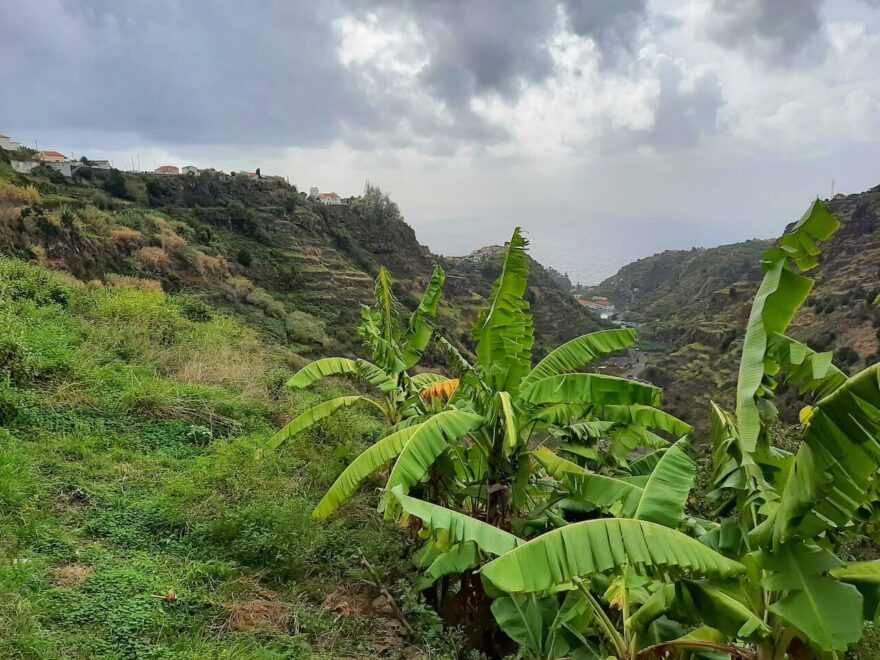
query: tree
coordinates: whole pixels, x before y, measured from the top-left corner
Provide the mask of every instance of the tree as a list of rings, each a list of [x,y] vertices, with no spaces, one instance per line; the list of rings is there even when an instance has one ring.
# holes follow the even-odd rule
[[[119,170],[114,168],[107,173],[102,186],[106,191],[115,196],[125,199],[130,197],[126,182],[125,177]]]

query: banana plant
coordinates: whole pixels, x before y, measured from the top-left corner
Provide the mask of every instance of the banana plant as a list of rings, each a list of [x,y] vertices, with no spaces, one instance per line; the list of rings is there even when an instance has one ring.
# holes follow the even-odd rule
[[[375,282],[375,304],[371,307],[363,306],[360,333],[370,351],[372,360],[330,357],[317,360],[300,369],[285,385],[291,389],[302,389],[323,378],[332,376],[353,378],[376,389],[378,396],[348,395],[325,401],[303,412],[274,434],[261,451],[274,450],[285,441],[339,410],[354,406],[367,406],[378,411],[392,429],[396,430],[416,421],[422,421],[427,410],[419,394],[420,390],[447,379],[440,374],[426,373],[410,376],[409,371],[417,364],[436,331],[433,323],[442,293],[446,273],[437,266],[416,310],[410,315],[406,327],[402,323],[403,308],[394,295],[392,278],[386,268],[381,267]]]
[[[758,658],[780,660],[798,648],[808,647],[819,657],[842,658],[848,646],[862,637],[862,621],[876,618],[878,562],[847,564],[835,554],[840,541],[856,528],[875,500],[873,487],[880,465],[880,366],[875,365],[850,378],[832,364],[830,353],[818,353],[784,334],[814,284],[804,273],[818,265],[818,242],[830,238],[840,225],[819,200],[763,257],[764,278],[755,297],[745,336],[738,382],[736,415],[714,404],[711,409],[713,450],[712,495],[719,503],[720,521],[695,526],[700,542],[747,567],[746,577],[735,581],[704,578],[663,587],[631,619],[633,629],[643,631],[661,616],[711,628],[725,641],[751,644]],[[802,409],[802,441],[795,456],[772,446],[770,427],[776,415],[772,394],[781,381],[814,401]]]

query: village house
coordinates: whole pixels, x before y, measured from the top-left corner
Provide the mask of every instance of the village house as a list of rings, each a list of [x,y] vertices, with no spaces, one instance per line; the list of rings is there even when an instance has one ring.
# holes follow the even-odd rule
[[[201,171],[196,167],[192,165],[188,165],[183,167],[181,171],[184,175],[199,176]]]
[[[0,134],[0,150],[9,151],[15,151],[22,146],[20,143],[14,142],[8,136]]]
[[[178,167],[171,165],[164,165],[157,167],[154,171],[155,174],[164,175],[179,175],[180,171]]]
[[[605,297],[601,296],[594,296],[590,298],[583,296],[578,299],[579,304],[585,307],[589,310],[597,314],[603,318],[607,318],[615,314],[615,305]]]
[[[341,205],[345,203],[341,197],[334,192],[328,193],[320,193],[318,196],[318,201],[325,205]]]
[[[107,170],[111,169],[112,166],[109,160],[88,160],[88,166],[94,169]]]
[[[21,174],[29,174],[34,169],[40,165],[40,163],[32,158],[27,160],[10,160],[10,164],[13,170]]]
[[[62,163],[67,161],[67,157],[59,152],[55,151],[39,151],[36,159],[43,163]]]

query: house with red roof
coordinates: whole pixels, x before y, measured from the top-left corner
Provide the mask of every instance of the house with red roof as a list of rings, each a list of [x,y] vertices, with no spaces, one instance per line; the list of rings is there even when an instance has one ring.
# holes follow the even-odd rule
[[[180,171],[178,167],[171,165],[164,165],[157,167],[154,171],[155,174],[164,175],[179,175]]]

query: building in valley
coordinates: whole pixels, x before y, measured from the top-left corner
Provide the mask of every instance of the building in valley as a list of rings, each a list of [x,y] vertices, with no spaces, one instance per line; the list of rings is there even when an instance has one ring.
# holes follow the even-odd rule
[[[607,318],[615,314],[615,306],[608,298],[601,296],[592,296],[594,297],[581,296],[578,300],[579,304],[603,318]]]

